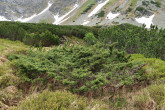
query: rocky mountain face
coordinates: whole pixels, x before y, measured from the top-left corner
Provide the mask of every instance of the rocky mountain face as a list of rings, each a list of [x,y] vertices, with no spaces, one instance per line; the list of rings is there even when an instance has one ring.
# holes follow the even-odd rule
[[[101,25],[113,25],[123,23],[129,23],[137,25],[140,25],[145,24],[148,28],[152,24],[158,25],[158,27],[165,27],[165,0],[0,0],[0,21],[8,20],[11,21],[32,22],[33,22],[37,23],[42,22],[65,25],[86,25],[90,26]]]
[[[61,13],[59,14],[63,15],[69,10],[73,7],[73,5],[78,3],[78,1],[76,0],[54,0],[54,2],[52,6],[50,7],[50,11],[55,13],[56,12]]]
[[[38,12],[44,8],[44,6],[48,5],[47,4],[47,1],[45,0],[0,0],[0,14],[1,16],[5,16],[8,19],[15,19],[23,16],[24,17],[28,17],[32,15],[34,13]]]

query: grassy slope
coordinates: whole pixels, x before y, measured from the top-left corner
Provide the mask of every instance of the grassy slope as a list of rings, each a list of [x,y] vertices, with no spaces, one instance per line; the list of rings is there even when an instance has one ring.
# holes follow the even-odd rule
[[[26,50],[28,46],[27,46],[22,43],[18,41],[13,42],[13,41],[8,40],[4,39],[0,39],[0,55],[6,54],[12,52],[21,51]]]
[[[147,64],[140,70],[140,72],[145,75],[140,77],[147,77],[146,82],[149,80],[152,82],[150,85],[146,84],[143,82],[139,86],[139,84],[133,86],[131,90],[127,88],[130,88],[128,87],[123,87],[114,98],[110,103],[114,110],[115,109],[119,109],[136,110],[155,110],[153,109],[164,110],[165,108],[165,90],[164,92],[165,84],[165,61],[159,60],[161,59],[151,58],[145,58],[143,55],[139,54],[135,54],[131,55],[131,60],[134,62]]]
[[[128,16],[131,17],[133,16],[135,10],[138,0],[130,0],[128,6],[130,7],[127,7],[132,9],[132,11],[128,13]]]
[[[82,14],[80,13],[84,13],[83,12],[89,5],[90,4],[95,4],[97,2],[94,0],[87,0],[77,11],[76,13],[71,19],[75,20],[76,19]]]
[[[5,55],[11,53],[16,53],[26,51],[26,50],[28,46],[27,46],[22,43],[18,41],[14,42],[9,40],[1,39],[0,40],[0,76],[3,74],[10,73],[11,71],[11,70],[8,65],[7,58],[6,59]]]
[[[122,90],[123,94],[119,96],[118,93],[112,101],[108,102],[111,104],[111,108],[116,109],[122,108],[133,109],[152,109],[157,108],[164,109],[165,97],[164,89],[165,85],[164,79],[165,75],[165,61],[153,58],[146,58],[142,55],[134,54],[131,58],[133,62],[142,63],[147,64],[139,71],[144,74],[147,79],[154,83],[151,83],[153,84],[142,89],[139,89],[139,87],[132,92],[126,92],[128,91],[123,92],[124,90],[123,88]],[[4,98],[3,94],[7,94],[6,93],[4,88],[10,86],[17,86],[16,82],[19,82],[19,78],[17,78],[12,70],[9,65],[9,62],[5,61],[7,62],[2,62],[4,63],[0,65],[0,73],[4,73],[0,75],[0,92],[1,90],[0,100],[1,100],[2,96],[5,100],[9,100],[9,104],[13,102],[10,100],[17,98],[19,101],[22,96],[20,92],[16,93],[17,94],[12,95],[8,93],[7,92],[8,96]],[[81,101],[82,102],[86,102],[87,100],[88,99],[80,98],[67,92],[47,92],[47,94],[42,94],[37,98],[35,97],[31,99],[31,102],[27,99],[19,104],[19,108],[23,106],[28,108],[29,103],[32,106],[37,107],[41,107],[42,103],[38,100],[38,98],[42,100],[44,99],[44,97],[50,96],[48,99],[46,106],[47,106],[51,107],[51,103],[50,105],[49,102],[54,101],[53,105],[54,104],[56,104],[56,100],[51,98],[51,96],[62,95],[71,97],[76,100],[77,100],[77,105],[81,107],[86,107],[90,106],[91,103],[92,104],[91,108],[95,107],[101,103],[104,103],[101,101],[92,101],[88,104],[89,102],[82,105]],[[0,39],[0,56],[1,56],[15,52],[17,53],[20,52],[24,51],[29,47],[21,43],[16,41],[16,42],[11,41],[2,39]],[[60,97],[61,100],[64,108],[65,108],[66,101],[69,100],[65,97]],[[70,100],[69,107],[74,107],[71,105],[75,102],[72,100]],[[4,106],[0,101],[0,107]],[[74,41],[70,43],[73,43],[77,40],[74,38],[73,39]],[[106,106],[103,106],[104,109],[102,110],[106,110],[108,108],[104,108]],[[34,110],[36,109],[31,109]]]
[[[7,59],[5,55],[8,54],[12,53],[16,53],[23,52],[27,50],[28,46],[27,46],[22,43],[18,41],[13,42],[13,41],[2,39],[0,39],[0,109],[5,109],[5,110],[9,108],[9,106],[14,105],[14,103],[16,103],[21,99],[22,95],[21,95],[22,93],[17,91],[16,93],[15,91],[15,87],[20,81],[18,77],[14,75],[15,72],[13,70],[10,66],[10,62]],[[6,88],[8,87],[9,89]]]

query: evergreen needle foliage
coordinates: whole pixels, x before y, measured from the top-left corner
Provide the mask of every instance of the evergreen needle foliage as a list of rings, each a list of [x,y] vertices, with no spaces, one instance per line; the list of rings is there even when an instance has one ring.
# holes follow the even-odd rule
[[[130,85],[134,83],[137,73],[132,71],[134,68],[133,64],[129,61],[130,56],[128,54],[127,56],[125,52],[119,52],[117,49],[113,48],[115,44],[109,45],[105,45],[98,43],[94,45],[89,47],[83,46],[63,47],[58,49],[56,48],[51,50],[47,52],[33,51],[31,51],[24,55],[25,54],[13,54],[8,56],[8,59],[12,61],[12,65],[17,69],[18,73],[18,75],[22,77],[25,81],[31,82],[35,79],[41,78],[45,80],[46,81],[54,80],[56,85],[59,86],[63,85],[64,86],[68,87],[72,92],[81,93],[98,90],[102,89],[100,88],[109,84],[113,86],[118,87],[125,85]]]
[[[165,60],[165,29],[160,29],[160,30],[155,26],[151,25],[150,31],[145,28],[145,26],[141,27],[134,26],[129,24],[122,24],[120,25],[107,28],[103,28],[98,34],[99,34],[99,39],[104,43],[109,43],[118,42],[118,45],[116,46],[119,50],[123,50],[130,54],[143,54],[147,57],[158,58]]]

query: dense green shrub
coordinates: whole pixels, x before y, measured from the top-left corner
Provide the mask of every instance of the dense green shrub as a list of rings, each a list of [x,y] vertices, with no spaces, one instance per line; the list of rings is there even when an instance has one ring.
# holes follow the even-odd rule
[[[70,36],[75,36],[83,39],[86,35],[88,33],[93,33],[94,36],[100,41],[105,44],[111,44],[118,41],[118,45],[116,46],[119,50],[126,51],[130,54],[143,54],[148,57],[154,57],[159,58],[165,60],[165,45],[164,41],[165,37],[165,29],[160,29],[160,30],[155,26],[151,26],[150,30],[143,28],[145,27],[140,27],[128,24],[123,24],[110,27],[100,27],[102,26],[96,27],[76,26],[58,26],[50,24],[36,24],[28,23],[8,22],[0,22],[0,38],[4,38],[12,40],[18,40],[26,42],[28,44],[38,45],[43,44],[43,46],[48,46],[56,44],[59,44],[59,37],[61,40],[63,36],[72,37]],[[42,37],[45,36],[47,37]]]
[[[37,33],[26,34],[23,40],[26,44],[36,46],[41,46],[39,45],[46,46],[55,45],[59,45],[60,44],[60,40],[58,36],[57,35],[53,35],[50,31],[46,30],[44,33],[43,31],[40,35],[37,31]]]
[[[164,29],[157,30],[159,29],[155,26],[151,26],[151,27],[150,31],[143,27],[138,27],[133,25],[127,24],[122,24],[120,25],[107,28],[104,28],[98,32],[100,41],[104,41],[104,43],[109,43],[118,42],[118,45],[115,46],[120,50],[124,50],[128,52],[130,54],[138,53],[139,54],[143,54],[147,57],[154,57],[159,58],[165,60],[165,29],[163,30]]]
[[[57,49],[53,49],[47,52],[31,51],[29,52],[25,55],[18,55],[14,54],[8,56],[8,59],[12,61],[12,65],[16,68],[17,68],[18,74],[20,76],[26,81],[32,82],[31,81],[38,78],[42,78],[46,81],[48,81],[52,79],[57,83],[54,83],[58,86],[62,85],[67,87],[73,92],[81,93],[91,91],[98,90],[102,87],[108,84],[119,87],[123,85],[130,85],[134,83],[134,79],[136,75],[136,71],[132,71],[134,68],[133,64],[128,61],[130,57],[131,56],[127,56],[125,52],[120,52],[112,47],[115,45],[107,45],[107,46],[98,43],[98,44],[88,47],[82,46],[64,47]],[[135,65],[138,66],[140,65]]]
[[[78,26],[63,26],[48,24],[39,23],[41,24],[30,23],[26,23],[12,22],[0,22],[0,38],[3,38],[12,40],[16,41],[15,40],[25,41],[25,38],[26,40],[28,34],[32,34],[28,36],[39,37],[39,34],[41,34],[48,31],[52,33],[52,35],[55,35],[55,37],[53,37],[53,40],[51,40],[52,38],[51,34],[48,38],[46,38],[45,36],[46,41],[44,45],[49,46],[53,44],[57,44],[59,43],[58,38],[58,37],[60,38],[64,36],[70,37],[75,36],[79,38],[84,38],[85,34],[89,32],[91,32],[95,35],[97,35],[98,27],[94,27]],[[27,40],[26,42],[27,44],[31,44],[31,42],[30,42],[32,39],[28,42]],[[33,38],[36,40],[32,41],[32,42],[36,43],[37,39],[36,41],[37,38]],[[48,40],[48,39],[49,38],[51,39]],[[45,40],[41,41],[44,42],[44,41]],[[32,35],[35,34],[34,36]],[[54,42],[55,40],[55,43]]]

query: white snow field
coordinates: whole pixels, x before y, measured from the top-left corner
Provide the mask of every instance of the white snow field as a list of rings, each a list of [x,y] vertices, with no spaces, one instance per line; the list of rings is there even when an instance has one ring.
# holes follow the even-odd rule
[[[73,10],[71,10],[64,15],[60,17],[59,18],[59,14],[58,14],[54,16],[55,22],[52,24],[58,25],[70,18],[71,17],[67,17],[67,16],[75,10],[78,6],[78,4],[74,4],[76,5],[71,9]],[[64,19],[66,17],[68,18]]]
[[[89,21],[83,20],[85,21],[81,24],[84,25],[86,25],[91,22]]]
[[[88,16],[89,17],[93,16],[94,15],[104,6],[110,1],[108,0],[104,1],[106,2],[99,3],[96,7]]]
[[[11,21],[7,19],[3,16],[0,16],[0,21]]]
[[[113,19],[120,15],[120,13],[113,14],[112,12],[109,12],[106,19],[112,20]]]
[[[154,17],[156,16],[154,15],[152,15],[148,17],[135,18],[135,20],[139,23],[147,25],[146,26],[146,28],[150,28],[150,25],[154,23],[152,22]]]

